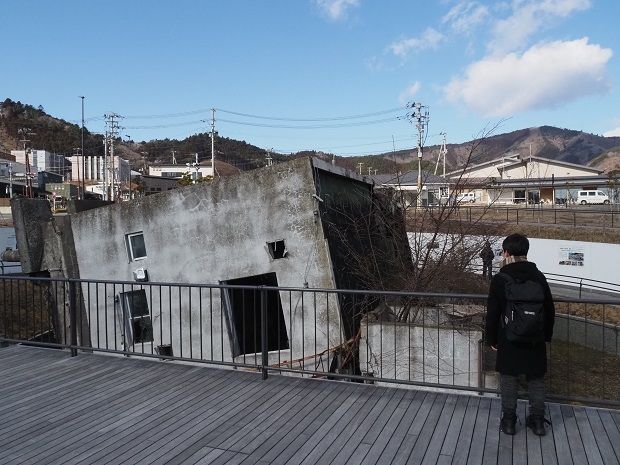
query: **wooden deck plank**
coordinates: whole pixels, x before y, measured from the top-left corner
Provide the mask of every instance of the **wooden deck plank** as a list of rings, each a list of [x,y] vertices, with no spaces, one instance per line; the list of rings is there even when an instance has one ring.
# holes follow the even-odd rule
[[[392,461],[393,464],[402,464],[406,463],[413,449],[421,431],[437,398],[437,394],[433,392],[427,392],[424,397],[421,405],[411,423]]]
[[[449,395],[446,399],[444,406],[429,442],[426,452],[422,461],[422,465],[427,465],[436,463],[441,452],[446,435],[448,429],[457,403],[457,396],[453,395]]]
[[[584,409],[592,429],[593,434],[599,451],[603,460],[606,465],[620,465],[620,462],[614,450],[613,445],[604,427],[598,410],[594,409]]]
[[[396,429],[392,434],[389,441],[385,447],[380,458],[380,462],[375,463],[391,463],[398,451],[407,435],[408,430],[412,420],[416,417],[417,413],[421,406],[426,395],[425,391],[417,391],[408,406]]]
[[[396,436],[396,432],[399,426],[407,414],[409,408],[412,404],[416,394],[416,391],[408,390],[376,439],[372,444],[362,463],[365,464],[372,464],[379,463],[379,460],[388,460],[384,453],[391,441],[399,445],[401,440]],[[387,452],[391,457],[391,453]]]
[[[67,437],[65,428],[60,427],[55,429],[52,434],[47,434],[48,440],[43,448],[46,455],[46,459],[50,464],[57,460],[61,463],[68,462],[73,456],[83,454],[91,455],[102,449],[106,439],[109,444],[117,445],[121,439],[126,439],[126,434],[120,437],[114,437],[123,433],[128,428],[141,419],[140,415],[135,421],[136,411],[130,409],[125,401],[118,404],[113,408],[102,405],[99,411],[83,413],[95,414],[100,413],[106,415],[101,424],[98,418],[99,429],[93,431],[92,424],[92,417],[86,417],[86,422],[81,429],[76,428],[73,436]],[[178,411],[180,406],[200,396],[200,392],[193,392],[197,386],[177,386],[173,393],[177,398],[171,396],[169,391],[162,400],[173,403],[166,409],[162,413]],[[150,420],[157,419],[157,414],[153,415],[148,413],[156,409],[157,402],[151,402],[149,398],[142,398],[137,405],[138,408],[145,409]],[[78,447],[69,453],[64,450],[70,444],[78,444]],[[175,410],[174,399],[179,399]],[[175,382],[179,382],[178,378],[171,383],[173,387]],[[41,438],[37,438],[39,443]]]
[[[565,426],[560,404],[549,404],[548,407],[550,415],[550,420],[552,424],[552,433],[554,440],[555,448],[557,455],[558,463],[564,465],[573,465],[573,462]]]
[[[237,426],[235,419],[239,414],[243,415],[245,411],[241,411],[236,415],[227,419],[215,429],[199,432],[196,442],[186,445],[186,450],[171,459],[175,462],[182,461],[187,454],[204,445],[208,445],[237,452],[241,450],[243,446],[256,440],[261,441],[269,437],[270,428],[275,428],[274,424],[285,414],[294,414],[315,397],[311,396],[303,397],[303,390],[296,385],[290,385],[280,389],[276,395],[270,397],[264,402],[256,402],[258,408],[250,409],[260,412],[258,416],[254,415],[252,423],[242,423],[242,427]],[[219,433],[225,433],[222,439]],[[274,415],[270,420],[269,415]],[[254,446],[249,449],[254,451]]]
[[[558,465],[558,459],[556,453],[554,438],[553,424],[552,423],[548,429],[547,427],[547,434],[540,439],[542,459],[543,465]],[[547,409],[546,418],[551,419],[551,415],[549,409],[549,404],[547,404]]]
[[[251,406],[255,402],[259,402],[271,395],[274,388],[279,389],[279,385],[283,384],[279,379],[271,380],[271,386],[267,383],[245,383],[232,394],[227,390],[207,402],[202,401],[197,405],[190,405],[181,417],[176,411],[165,423],[159,432],[149,437],[150,443],[137,447],[131,440],[127,441],[122,449],[114,451],[112,460],[103,450],[108,464],[122,464],[128,461],[134,462],[153,455],[157,455],[162,449],[160,442],[165,442],[170,447],[182,435],[189,432],[193,429],[208,428],[210,432],[221,424],[229,417],[234,415],[239,411]]]
[[[118,448],[133,438],[138,439],[141,435],[151,438],[145,434],[150,430],[142,425],[147,421],[150,428],[155,428],[154,432],[169,419],[182,414],[189,409],[191,410],[192,402],[199,402],[204,396],[197,386],[187,385],[173,385],[169,387],[174,390],[177,396],[177,400],[167,404],[162,408],[154,407],[141,414],[134,411],[119,421],[113,421],[106,432],[110,434],[105,438],[100,439],[90,431],[90,436],[80,442],[90,441],[90,448],[82,444],[70,454],[64,454],[63,458],[79,461],[94,454],[99,453],[107,447],[113,446]],[[234,373],[227,373],[224,377],[216,379],[216,383],[233,389],[236,383]],[[148,399],[144,399],[138,406],[140,409],[149,404]],[[212,395],[208,395],[206,401],[218,396],[217,391]],[[112,438],[117,435],[116,441]],[[230,379],[230,384],[225,383]]]
[[[572,459],[575,464],[587,464],[587,458],[584,447],[577,424],[574,411],[571,406],[560,406],[564,421],[564,425],[568,439],[568,443],[570,448]]]
[[[487,427],[489,420],[490,409],[491,403],[491,399],[481,397],[473,432],[472,440],[467,461],[467,465],[481,465],[483,460],[484,451],[486,446]]]
[[[451,461],[457,446],[458,439],[462,425],[468,402],[470,396],[457,396],[457,403],[450,419],[450,423],[446,432],[440,455],[451,457],[450,460]]]
[[[608,437],[612,447],[619,462],[620,460],[620,430],[615,423],[611,415],[610,411],[606,410],[599,410],[598,413],[602,424]]]
[[[599,451],[599,448],[586,413],[584,407],[572,407],[574,412],[577,425],[588,461],[588,465],[605,465]]]
[[[421,429],[417,437],[412,451],[407,460],[408,464],[417,464],[421,463],[428,449],[430,441],[439,421],[441,413],[444,409],[448,395],[442,393],[437,396],[428,416]]]
[[[346,435],[346,441],[340,443],[338,452],[334,457],[332,463],[347,463],[353,452],[357,448],[361,445],[364,438],[373,425],[375,420],[387,407],[394,398],[391,393],[392,389],[383,387],[379,388],[379,395],[377,400],[371,408],[367,415],[363,415],[358,412],[351,433]],[[326,463],[325,460],[321,460],[321,463]]]
[[[526,403],[525,401],[519,401],[517,405],[517,415],[518,419],[517,428],[517,432],[512,440],[512,451],[513,459],[512,461],[513,465],[527,465],[527,437],[526,418],[527,414]]]
[[[463,424],[458,438],[457,445],[453,458],[453,464],[464,465],[466,464],[471,443],[480,400],[478,397],[470,396],[469,397]]]
[[[344,386],[333,383],[329,383],[324,389],[311,385],[316,395],[302,410],[299,414],[289,421],[288,426],[273,432],[270,438],[262,443],[259,447],[255,448],[252,455],[267,463],[272,463],[277,460],[284,461],[288,458],[287,454],[299,448],[302,443],[298,438],[311,436],[317,428],[309,429],[315,421],[320,422],[328,416],[332,405],[337,405],[348,393]]]
[[[150,360],[87,354],[70,357],[68,352],[21,346],[0,348],[0,464],[24,463],[69,465],[74,463],[225,464],[283,465],[288,464],[399,464],[540,465],[620,465],[620,411],[548,403],[551,422],[547,436],[538,438],[521,424],[515,437],[499,433],[500,402],[494,398],[372,386],[362,384],[273,376],[264,382],[258,374]],[[526,405],[521,400],[518,413],[524,424]]]

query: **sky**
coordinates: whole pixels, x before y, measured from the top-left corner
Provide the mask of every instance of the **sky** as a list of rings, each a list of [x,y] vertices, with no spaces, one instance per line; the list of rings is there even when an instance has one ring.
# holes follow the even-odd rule
[[[80,96],[84,96],[86,127],[93,132],[105,131],[103,115],[113,112],[123,116],[121,136],[132,140],[179,139],[207,130],[214,107],[218,134],[283,153],[309,149],[351,156],[411,148],[417,144],[417,132],[405,105],[417,102],[428,107],[429,117],[425,145],[439,143],[444,132],[448,143],[463,143],[493,128],[495,134],[544,124],[605,135],[620,135],[620,27],[620,0],[510,0],[506,1],[460,0],[209,0],[146,0],[91,2],[76,0],[3,0],[0,6],[2,22],[0,97],[42,107],[50,114],[79,124],[81,117]]]

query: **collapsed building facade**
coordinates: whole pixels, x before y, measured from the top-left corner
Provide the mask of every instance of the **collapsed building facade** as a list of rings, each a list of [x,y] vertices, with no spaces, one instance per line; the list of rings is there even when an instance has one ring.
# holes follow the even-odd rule
[[[269,363],[283,362],[316,363],[317,354],[328,354],[325,371],[345,370],[360,372],[355,343],[363,315],[375,308],[378,301],[349,294],[313,293],[310,299],[304,289],[398,289],[404,263],[413,266],[401,212],[376,194],[369,179],[318,160],[304,158],[216,180],[212,184],[201,183],[122,203],[74,201],[66,215],[53,216],[46,201],[21,198],[12,199],[12,207],[23,272],[55,279],[73,279],[80,290],[78,297],[79,316],[70,322],[65,288],[53,287],[53,325],[56,338],[63,341],[72,325],[77,327],[78,346],[141,353],[163,353],[176,356],[227,362],[245,361],[260,352],[262,322],[268,327]],[[253,290],[227,286],[262,286],[290,289],[267,292],[263,302]],[[349,347],[350,356],[338,357],[335,348]],[[257,317],[261,303],[267,307],[264,321]]]

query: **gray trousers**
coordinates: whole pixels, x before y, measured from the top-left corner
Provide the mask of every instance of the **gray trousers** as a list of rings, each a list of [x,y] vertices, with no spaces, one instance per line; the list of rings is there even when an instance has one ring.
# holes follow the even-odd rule
[[[545,409],[545,389],[544,376],[536,377],[527,377],[528,386],[529,414],[533,416],[539,416],[544,417]],[[502,411],[505,413],[516,413],[517,399],[519,382],[517,376],[505,375],[501,375],[501,393]]]

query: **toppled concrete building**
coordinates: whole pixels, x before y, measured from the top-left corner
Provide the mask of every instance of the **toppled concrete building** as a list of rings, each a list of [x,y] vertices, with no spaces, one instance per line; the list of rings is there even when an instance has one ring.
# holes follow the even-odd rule
[[[266,300],[270,363],[299,360],[301,364],[311,356],[329,352],[357,336],[362,316],[377,304],[373,299],[323,293],[306,294],[301,289],[361,289],[398,287],[394,262],[412,263],[402,216],[395,207],[377,197],[368,179],[322,161],[304,158],[217,180],[210,184],[201,183],[119,204],[89,206],[84,203],[73,204],[68,215],[53,216],[46,201],[18,198],[12,202],[17,238],[24,272],[57,278],[80,278],[80,313],[77,321],[80,346],[148,353],[155,351],[176,356],[222,361],[244,361],[260,351],[260,321],[255,318],[260,299],[233,288],[217,288],[221,285],[269,286],[298,289],[269,292]],[[53,327],[61,340],[69,325],[66,306],[58,305]],[[328,358],[327,368],[337,369],[336,357]],[[359,372],[358,362],[348,357],[353,372]],[[208,288],[183,286],[191,283],[217,286]],[[113,279],[126,284],[102,283]],[[67,301],[57,294],[57,302]]]

